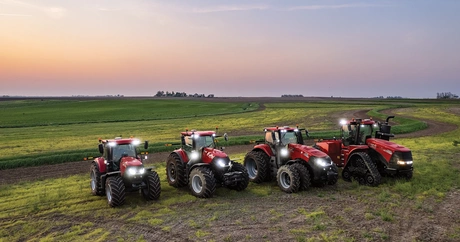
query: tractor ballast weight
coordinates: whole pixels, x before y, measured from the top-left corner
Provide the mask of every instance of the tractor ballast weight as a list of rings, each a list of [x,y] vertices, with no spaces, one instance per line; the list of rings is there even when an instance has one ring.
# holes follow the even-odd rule
[[[332,185],[337,182],[338,172],[337,168],[328,155],[311,147],[304,145],[302,130],[308,136],[308,130],[284,126],[286,127],[270,127],[264,129],[265,135],[265,140],[258,142],[251,151],[246,154],[244,164],[248,172],[250,181],[259,183],[276,179],[281,190],[288,193],[293,193],[302,190],[307,190],[312,183],[319,186],[322,186],[327,184]]]
[[[98,150],[103,155],[94,159],[90,167],[91,189],[93,195],[107,195],[108,204],[113,207],[119,206],[123,204],[125,200],[125,192],[140,191],[146,200],[155,200],[159,198],[161,191],[159,176],[151,167],[149,168],[144,167],[142,156],[146,156],[146,152],[139,153],[138,148],[140,141],[132,138],[128,139],[116,138],[111,140],[99,140]],[[148,149],[148,142],[144,141],[144,149]]]
[[[177,188],[189,185],[192,195],[201,198],[208,198],[213,196],[217,185],[220,185],[235,190],[239,191],[243,190],[247,187],[249,180],[246,169],[240,164],[230,159],[227,154],[223,151],[223,147],[217,148],[216,138],[221,137],[216,135],[215,131],[186,131],[181,133],[181,148],[174,150],[168,157],[166,167],[167,178],[169,185]],[[228,136],[224,133],[224,139],[228,141]]]
[[[392,142],[388,140],[395,135],[391,133],[391,127],[388,120],[395,117],[390,115],[384,123],[377,122],[371,119],[353,119],[349,121],[341,121],[341,139],[327,139],[321,140],[314,145],[314,147],[326,153],[331,157],[333,162],[339,167],[343,167],[342,174],[342,178],[347,181],[356,180],[361,184],[376,186],[380,184],[382,176],[386,175],[395,176],[401,176],[410,179],[413,173],[413,165],[412,154],[410,149]]]

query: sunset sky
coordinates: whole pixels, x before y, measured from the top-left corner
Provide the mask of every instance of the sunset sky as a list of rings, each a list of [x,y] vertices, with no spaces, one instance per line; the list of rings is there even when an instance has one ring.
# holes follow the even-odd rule
[[[369,0],[355,1],[341,0],[291,1],[287,0],[231,1],[192,0],[188,1],[166,0],[0,0],[0,95],[54,96],[87,95],[115,95],[136,96],[155,95],[158,90],[213,94],[217,96],[279,96],[283,94],[298,94],[312,96],[372,97],[376,96],[435,97],[437,92],[451,92],[460,96],[460,0]]]

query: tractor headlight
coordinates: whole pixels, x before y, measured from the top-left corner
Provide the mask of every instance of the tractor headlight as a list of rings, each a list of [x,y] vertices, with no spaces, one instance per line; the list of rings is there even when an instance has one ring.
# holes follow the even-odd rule
[[[200,157],[199,156],[198,152],[194,151],[192,151],[190,155],[190,159],[192,160],[196,160]]]
[[[408,161],[398,160],[397,163],[399,165],[412,165],[413,163],[413,161]]]
[[[316,161],[319,166],[325,167],[331,165],[331,162],[326,159],[322,158],[317,158]]]
[[[131,167],[127,168],[127,174],[131,176],[138,174],[144,174],[145,172],[145,168],[144,168]]]
[[[289,152],[287,148],[282,148],[280,151],[280,155],[283,157],[288,157],[289,156]]]
[[[218,166],[223,168],[224,167],[228,166],[229,165],[225,162],[226,161],[222,159],[218,159],[217,162],[217,164]]]

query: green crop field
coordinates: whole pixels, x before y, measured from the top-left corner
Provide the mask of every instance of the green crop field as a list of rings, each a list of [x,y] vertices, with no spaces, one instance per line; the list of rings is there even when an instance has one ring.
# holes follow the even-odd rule
[[[458,199],[460,192],[460,130],[457,128],[448,132],[421,137],[398,138],[393,141],[412,149],[414,163],[414,177],[410,181],[388,178],[378,187],[368,187],[339,180],[337,185],[291,194],[281,192],[275,182],[249,185],[246,190],[238,192],[219,187],[214,198],[198,199],[190,195],[187,188],[177,190],[166,183],[165,163],[154,164],[162,183],[162,194],[158,201],[146,202],[138,192],[128,195],[124,206],[115,209],[108,207],[105,197],[91,196],[89,185],[89,174],[76,174],[72,176],[11,184],[0,186],[0,241],[161,241],[166,240],[187,241],[277,241],[281,240],[298,241],[423,241],[427,240],[460,241],[460,227]],[[239,103],[158,100],[88,101],[89,102],[67,101],[22,101],[0,102],[0,117],[2,138],[0,161],[3,169],[16,167],[11,161],[22,161],[21,166],[28,166],[71,161],[75,157],[93,154],[99,137],[108,138],[132,135],[149,141],[163,150],[172,149],[161,145],[179,140],[179,132],[186,128],[213,129],[218,125],[220,131],[229,133],[232,144],[240,144],[261,136],[263,126],[278,125],[296,125],[309,128],[313,137],[338,135],[337,122],[341,113],[356,110],[369,110],[368,114],[376,118],[384,118],[383,110],[395,108],[397,125],[393,127],[395,133],[406,133],[426,128],[426,123],[416,119],[432,120],[460,127],[460,102],[420,100],[389,101],[375,100],[332,102],[301,102]],[[157,110],[140,118],[131,118],[148,107]],[[237,152],[231,158],[242,160],[246,152]],[[97,119],[99,110],[114,108]],[[40,113],[34,118],[26,117],[28,112]]]

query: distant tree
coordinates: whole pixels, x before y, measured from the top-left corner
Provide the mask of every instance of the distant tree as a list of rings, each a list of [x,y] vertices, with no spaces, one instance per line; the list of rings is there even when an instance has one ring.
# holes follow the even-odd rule
[[[442,93],[437,93],[437,99],[455,99],[459,98],[459,96],[455,94],[453,94],[450,92],[440,92]]]
[[[156,95],[154,96],[159,97],[163,97],[164,95],[164,91],[158,91]]]

